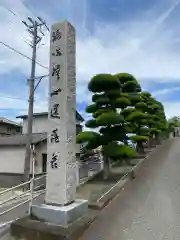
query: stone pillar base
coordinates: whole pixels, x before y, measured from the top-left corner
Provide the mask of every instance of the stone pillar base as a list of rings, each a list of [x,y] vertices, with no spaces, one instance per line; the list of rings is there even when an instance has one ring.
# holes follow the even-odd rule
[[[51,223],[59,225],[66,227],[67,225],[67,228],[69,224],[80,218],[87,213],[88,209],[88,201],[86,200],[74,200],[76,201],[71,204],[70,204],[67,206],[56,206],[44,204],[37,206],[39,205],[34,205],[32,206],[32,210],[31,212],[33,217],[37,218],[37,219],[42,221]]]

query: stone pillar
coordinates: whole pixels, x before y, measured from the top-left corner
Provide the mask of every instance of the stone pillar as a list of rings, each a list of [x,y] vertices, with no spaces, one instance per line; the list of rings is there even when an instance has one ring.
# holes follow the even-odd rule
[[[76,48],[75,43],[75,29],[69,22],[65,21],[53,25],[51,29],[50,56],[49,96],[49,129],[47,147],[47,175],[46,186],[45,205],[43,205],[43,209],[38,207],[34,207],[34,214],[41,219],[63,225],[65,225],[77,218],[87,209],[87,201],[83,200],[75,201],[75,197],[77,182],[77,169],[78,171],[76,160],[76,66],[75,62],[76,56],[75,52]]]
[[[51,34],[50,53],[50,73],[49,96],[49,122],[50,130],[48,135],[47,154],[47,180],[46,203],[51,204],[66,205],[74,200],[76,189],[76,170],[77,172],[76,163],[76,90],[76,82],[75,59],[75,29],[69,22],[62,22],[52,26]]]

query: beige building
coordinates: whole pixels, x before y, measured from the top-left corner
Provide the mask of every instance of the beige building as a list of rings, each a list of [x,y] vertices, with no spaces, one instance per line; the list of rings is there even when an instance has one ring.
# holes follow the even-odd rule
[[[0,136],[7,136],[11,135],[20,134],[22,130],[22,126],[18,123],[7,119],[3,117],[0,117]]]
[[[35,113],[33,116],[33,121],[32,132],[35,133],[39,133],[46,132],[48,128],[48,113],[46,112],[42,112],[40,113]],[[84,120],[80,114],[76,111],[76,120],[77,134],[80,131],[82,131],[82,127],[81,124]],[[27,129],[28,123],[27,115],[23,115],[16,117],[19,118],[23,120],[22,127],[22,133],[25,134],[27,133]]]
[[[13,136],[0,137],[0,187],[9,187],[18,184],[22,179],[24,169],[25,157],[25,151],[27,128],[27,115],[26,115],[16,117],[23,119],[22,128],[22,134],[17,135]],[[46,132],[48,128],[48,115],[47,111],[42,113],[38,113],[34,114],[33,121],[33,128],[32,143],[35,147],[35,174],[41,174],[46,171],[47,159],[47,134]],[[80,114],[76,111],[76,123],[77,133],[81,132],[82,128],[81,124],[84,120]],[[80,150],[80,146],[76,144],[77,150],[77,154]],[[32,157],[31,159],[31,165],[32,163]]]

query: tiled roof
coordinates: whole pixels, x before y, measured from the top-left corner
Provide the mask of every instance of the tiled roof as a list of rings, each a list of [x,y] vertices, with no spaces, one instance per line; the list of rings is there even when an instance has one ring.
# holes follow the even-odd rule
[[[36,117],[41,116],[48,116],[48,112],[42,112],[38,113],[34,113],[33,116],[38,116]],[[77,120],[82,121],[83,123],[84,119],[77,110],[76,112],[76,116]],[[16,118],[20,118],[25,119],[29,116],[27,115],[19,115],[21,116],[17,116]]]
[[[22,146],[26,144],[27,134],[18,134],[5,137],[7,136],[0,137],[0,146]],[[32,136],[32,143],[35,144],[47,139],[47,133],[33,133]]]
[[[20,124],[14,121],[12,121],[6,118],[2,117],[0,117],[0,123],[4,123],[12,125],[19,127],[22,126]]]

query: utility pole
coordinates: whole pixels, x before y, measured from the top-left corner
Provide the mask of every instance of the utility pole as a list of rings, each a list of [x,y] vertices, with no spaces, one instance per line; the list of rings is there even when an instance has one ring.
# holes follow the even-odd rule
[[[40,42],[43,36],[39,36],[39,33],[44,36],[44,34],[42,31],[42,26],[44,26],[49,30],[44,21],[39,17],[36,18],[38,19],[33,20],[32,18],[28,17],[28,23],[24,21],[22,21],[22,22],[26,27],[28,31],[32,36],[32,40],[29,44],[32,48],[32,54],[31,73],[29,81],[28,79],[29,89],[29,98],[28,117],[27,137],[26,140],[26,148],[25,157],[24,172],[23,181],[25,182],[29,180],[30,169],[31,155],[32,131],[33,117],[34,93],[36,88],[35,86],[35,82],[36,76],[35,78],[36,60],[36,56],[37,46]]]

